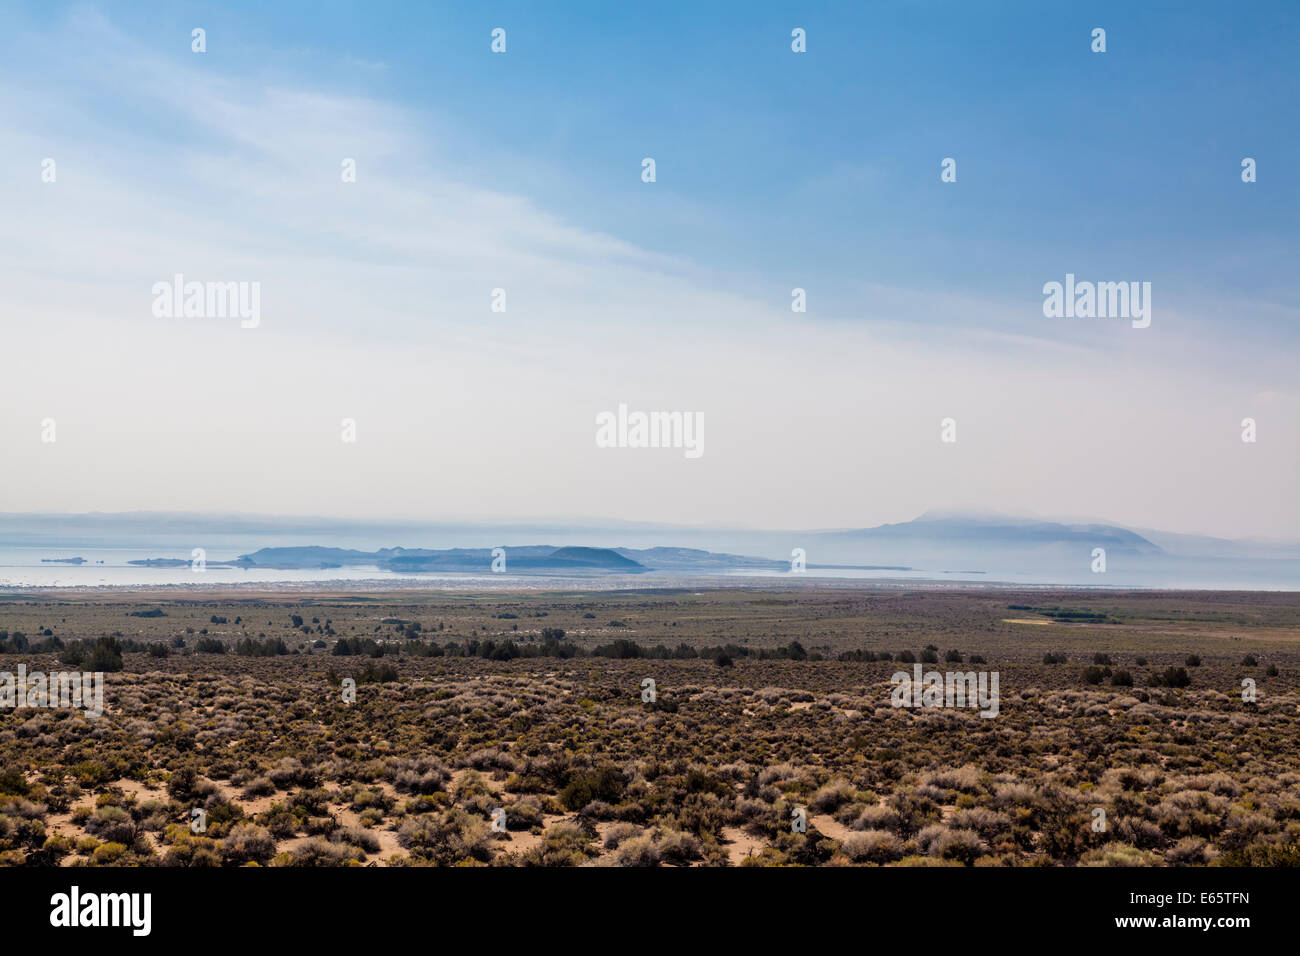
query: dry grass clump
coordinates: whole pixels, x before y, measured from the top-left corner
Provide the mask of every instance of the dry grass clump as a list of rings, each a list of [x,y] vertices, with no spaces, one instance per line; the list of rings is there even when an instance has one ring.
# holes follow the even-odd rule
[[[616,823],[607,830],[603,839],[603,847],[608,850],[616,850],[624,843],[643,834],[643,829],[635,824],[625,823]]]
[[[988,852],[988,846],[974,831],[961,829],[952,830],[940,823],[923,828],[916,836],[916,842],[922,853],[943,859],[969,863]]]
[[[842,848],[852,862],[867,862],[881,864],[892,862],[901,858],[903,854],[903,843],[896,834],[884,830],[869,829],[852,834],[843,841]]]
[[[357,827],[342,827],[333,830],[329,836],[331,842],[340,843],[360,849],[365,854],[372,854],[378,852],[380,848],[380,842],[377,836],[370,830]]]
[[[692,834],[676,830],[663,830],[656,836],[656,845],[661,858],[665,862],[672,864],[682,865],[701,858],[702,852],[700,841]]]
[[[819,788],[812,796],[809,801],[809,808],[816,813],[831,813],[854,797],[854,789],[848,781],[841,779],[836,779]]]
[[[450,773],[441,761],[428,756],[412,759],[395,758],[387,762],[386,776],[398,791],[406,793],[425,794],[433,794],[445,789],[450,779]]]
[[[593,834],[575,823],[561,822],[549,828],[543,833],[541,844],[527,851],[519,857],[519,864],[526,866],[580,866],[599,853],[592,843]]]
[[[224,862],[242,865],[250,863],[265,864],[276,854],[276,839],[268,829],[254,824],[244,823],[234,826],[221,843],[221,854]]]
[[[1123,843],[1111,842],[1101,847],[1090,850],[1082,856],[1078,864],[1082,866],[1135,867],[1147,867],[1159,865],[1163,860],[1159,855]]]
[[[623,841],[615,848],[614,859],[617,865],[627,867],[651,867],[658,866],[661,860],[661,856],[659,847],[651,835],[641,835]]]
[[[869,830],[898,832],[902,819],[898,812],[888,806],[880,805],[871,805],[861,809],[851,825],[854,830],[868,831]]]
[[[449,865],[470,862],[488,862],[492,854],[491,848],[492,836],[487,823],[482,819],[471,815],[459,807],[454,807],[440,814],[424,814],[406,819],[397,830],[397,842],[409,851],[412,861],[438,865]]]
[[[363,863],[365,855],[360,849],[345,844],[333,843],[318,836],[306,840],[291,850],[277,855],[271,865],[282,866],[330,867],[336,866],[359,865]]]

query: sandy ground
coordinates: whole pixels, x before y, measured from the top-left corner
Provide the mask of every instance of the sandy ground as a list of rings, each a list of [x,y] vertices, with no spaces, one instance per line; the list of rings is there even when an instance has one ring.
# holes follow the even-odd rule
[[[764,841],[749,834],[741,828],[731,827],[722,828],[722,836],[727,848],[729,861],[733,865],[739,865],[746,857],[760,853],[765,845]]]

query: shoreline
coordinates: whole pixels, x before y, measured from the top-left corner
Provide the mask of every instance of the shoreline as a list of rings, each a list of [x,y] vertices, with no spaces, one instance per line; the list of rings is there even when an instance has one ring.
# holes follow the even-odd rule
[[[1022,583],[1002,581],[952,581],[885,578],[878,579],[816,578],[797,579],[754,576],[705,576],[657,578],[652,584],[642,575],[623,575],[598,578],[547,578],[531,581],[520,575],[496,582],[474,581],[396,581],[381,579],[359,579],[292,582],[231,582],[123,585],[50,585],[0,586],[0,604],[27,601],[91,600],[96,599],[162,601],[205,600],[228,597],[236,600],[338,598],[381,599],[424,594],[474,596],[515,594],[610,593],[653,593],[704,591],[798,592],[813,591],[860,592],[924,591],[928,593],[1017,592],[1100,594],[1187,595],[1292,595],[1297,589],[1212,588]]]

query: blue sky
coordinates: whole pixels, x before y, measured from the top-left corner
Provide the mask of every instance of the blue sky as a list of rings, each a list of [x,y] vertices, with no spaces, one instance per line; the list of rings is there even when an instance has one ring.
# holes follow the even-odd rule
[[[291,445],[318,469],[345,468],[339,485],[306,502],[292,488],[249,486],[233,466],[188,495],[161,490],[172,468],[162,460],[119,466],[98,496],[51,479],[36,448],[6,510],[140,507],[172,493],[177,507],[441,515],[420,490],[446,478],[442,452],[410,449],[421,428],[462,429],[439,438],[508,473],[520,444],[557,475],[526,491],[503,481],[475,513],[589,513],[638,520],[832,526],[904,519],[930,507],[967,506],[1092,516],[1188,531],[1300,534],[1300,509],[1283,495],[1299,476],[1297,414],[1297,70],[1300,11],[1294,4],[1119,3],[661,4],[16,3],[0,11],[0,112],[10,145],[0,173],[8,314],[28,317],[9,336],[36,356],[7,387],[3,436],[25,435],[44,414],[38,384],[83,372],[52,410],[105,440],[161,432],[236,459]],[[590,413],[626,401],[713,410],[713,454],[691,474],[664,458],[648,468],[588,456]],[[174,273],[261,280],[271,316],[257,337],[149,324],[138,290]],[[1041,287],[1067,274],[1153,283],[1156,316],[1150,329],[1044,320]],[[160,408],[132,431],[121,419],[146,390],[225,389],[227,370],[249,367],[251,395],[189,413]],[[364,461],[343,466],[309,443],[335,429],[313,419],[361,407],[371,416]],[[963,408],[981,443],[959,469],[931,459],[932,419]],[[383,475],[393,453],[411,459],[411,485],[382,504],[347,502],[347,481]],[[1247,414],[1265,414],[1270,444],[1249,464],[1225,465],[1219,441]],[[1073,455],[1126,461],[1130,474],[1084,480],[1066,465]],[[480,313],[488,288],[509,287],[511,315],[488,326]],[[594,493],[567,465],[640,489],[634,496]],[[425,374],[441,378],[444,404],[413,419]],[[59,184],[44,189],[32,173],[43,156],[59,158]],[[339,190],[339,157],[358,159],[358,187]],[[493,483],[474,473],[446,489],[452,500]],[[98,377],[115,349],[133,381]],[[1205,478],[1171,495],[1180,462]],[[791,287],[807,288],[809,313],[789,314]],[[1240,182],[1241,157],[1258,160],[1259,182]],[[508,53],[489,53],[492,28],[507,29]],[[957,159],[958,182],[940,183],[940,159]],[[189,52],[193,27],[207,30],[208,53]],[[793,27],[807,30],[808,53],[789,51]],[[1107,29],[1107,53],[1090,52],[1091,29]],[[640,182],[643,156],[656,158],[658,182]],[[302,368],[311,365],[335,376],[326,392]]]
[[[117,27],[179,62],[190,56],[184,38],[195,23],[210,32],[206,70],[278,84],[307,78],[317,90],[369,96],[437,114],[459,133],[454,152],[465,174],[500,182],[573,221],[673,255],[686,255],[755,283],[779,273],[817,278],[822,310],[852,317],[857,302],[848,279],[870,279],[1034,301],[1044,272],[1140,269],[1144,277],[1178,279],[1180,296],[1247,295],[1294,303],[1296,242],[1297,190],[1286,169],[1296,156],[1300,86],[1293,63],[1300,11],[1290,3],[1252,3],[1248,16],[1225,3],[975,4],[916,2],[875,4],[306,3],[112,4],[103,8]],[[43,31],[79,5],[30,3],[5,14],[6,56],[23,63],[23,29]],[[1262,162],[1261,182],[1243,192],[1236,171],[1243,154]],[[959,187],[936,189],[938,159],[958,158]],[[645,191],[636,177],[643,154],[659,162],[658,189]],[[101,105],[143,130],[140,116],[104,88]],[[809,54],[791,55],[788,34],[792,23],[809,30]],[[494,25],[508,29],[508,55],[484,56]],[[1089,30],[1108,29],[1108,53],[1090,52]]]

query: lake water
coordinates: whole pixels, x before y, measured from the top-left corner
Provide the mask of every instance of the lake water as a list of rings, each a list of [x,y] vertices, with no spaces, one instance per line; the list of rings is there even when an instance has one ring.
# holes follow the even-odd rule
[[[147,547],[79,547],[60,542],[45,544],[0,543],[0,588],[65,587],[138,587],[212,585],[304,585],[335,582],[370,582],[383,587],[424,584],[429,587],[499,590],[505,588],[572,587],[585,588],[677,586],[706,576],[656,571],[640,575],[589,575],[566,577],[486,573],[394,572],[374,566],[288,570],[215,567],[214,563],[232,560],[263,547],[312,544],[373,550],[388,543],[359,538],[295,536],[292,540],[242,535],[203,541],[208,566],[201,573],[190,569],[193,536],[161,536]],[[936,584],[1149,588],[1300,591],[1300,561],[1252,561],[1247,562],[1176,560],[1128,568],[1101,575],[1050,568],[1023,569],[990,567],[984,571],[932,568],[888,570],[810,568],[798,576],[784,571],[725,571],[705,575],[715,583],[777,583],[924,582]],[[186,561],[185,566],[175,568],[131,566],[131,560],[170,558]],[[83,557],[82,565],[55,564],[41,559]],[[464,542],[418,542],[425,547],[467,546]],[[489,546],[486,538],[468,546]]]
[[[359,566],[340,568],[287,570],[214,567],[212,563],[233,560],[250,549],[216,548],[206,549],[207,568],[197,572],[190,567],[190,550],[100,548],[0,547],[0,587],[36,587],[155,586],[233,584],[271,584],[379,580],[425,580],[430,582],[461,581],[472,587],[477,580],[491,580],[492,575],[396,573],[374,567]],[[186,561],[184,568],[131,566],[130,560],[173,558]],[[83,557],[87,562],[80,565],[44,562],[42,558],[68,558]],[[500,583],[499,575],[493,583]]]

